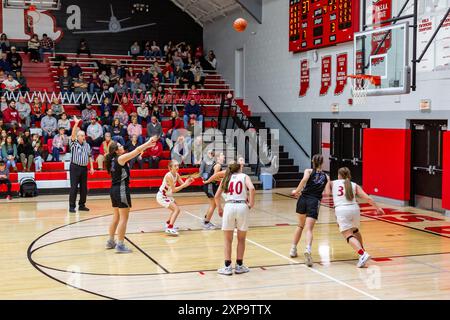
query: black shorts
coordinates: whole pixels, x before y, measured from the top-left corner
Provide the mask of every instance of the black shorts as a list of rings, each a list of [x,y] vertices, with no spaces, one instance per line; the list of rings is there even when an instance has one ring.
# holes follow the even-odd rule
[[[306,216],[312,218],[316,220],[318,219],[318,214],[319,210],[320,200],[316,198],[304,196],[303,195],[298,199],[297,204],[296,212],[299,214],[306,214]]]
[[[208,198],[214,198],[216,193],[218,189],[218,184],[214,183],[210,183],[203,186],[203,189]]]
[[[114,208],[131,208],[132,205],[131,202],[130,190],[128,186],[122,189],[121,186],[112,186],[111,188],[110,195],[113,209]]]

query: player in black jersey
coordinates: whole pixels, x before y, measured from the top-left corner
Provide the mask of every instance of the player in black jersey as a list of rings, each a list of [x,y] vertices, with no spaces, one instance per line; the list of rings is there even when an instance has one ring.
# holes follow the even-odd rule
[[[120,144],[112,141],[109,147],[109,152],[105,160],[106,168],[112,179],[112,184],[110,194],[112,205],[114,211],[113,220],[109,228],[109,238],[106,245],[106,249],[114,249],[115,247],[117,253],[130,253],[132,250],[125,246],[124,241],[131,204],[131,199],[129,186],[130,170],[128,162],[143,153],[146,149],[155,145],[157,140],[153,137],[130,153],[125,153],[124,147]],[[114,242],[116,230],[118,235],[118,243]]]
[[[318,217],[319,205],[325,188],[330,181],[330,177],[322,171],[323,155],[317,154],[312,158],[313,169],[305,169],[303,178],[296,189],[291,192],[292,196],[299,197],[298,199],[296,211],[298,215],[299,222],[295,232],[290,254],[291,257],[297,257],[297,246],[301,237],[304,228],[306,231],[306,242],[305,261],[308,267],[312,267],[311,247],[313,238],[313,229]]]

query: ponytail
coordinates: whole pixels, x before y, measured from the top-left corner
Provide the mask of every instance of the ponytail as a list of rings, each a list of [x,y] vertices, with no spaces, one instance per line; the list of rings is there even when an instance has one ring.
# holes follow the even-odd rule
[[[116,142],[114,141],[112,141],[109,146],[108,150],[108,154],[105,157],[105,166],[108,173],[111,174],[112,162],[113,160],[116,156],[116,151],[118,150],[118,146]]]
[[[323,163],[323,156],[320,154],[315,154],[312,159],[313,169],[315,170],[320,169]]]
[[[345,192],[345,196],[348,201],[353,201],[355,197],[352,186],[351,179],[351,174],[350,170],[346,167],[343,167],[338,170],[338,174],[341,178],[345,180],[344,183]]]
[[[105,166],[108,173],[109,174],[111,174],[111,169],[112,165],[113,155],[110,154],[110,153],[105,156]]]
[[[226,171],[224,179],[222,181],[222,188],[223,192],[228,193],[229,183],[233,174],[239,172],[240,168],[240,165],[236,163],[233,163],[229,165]]]

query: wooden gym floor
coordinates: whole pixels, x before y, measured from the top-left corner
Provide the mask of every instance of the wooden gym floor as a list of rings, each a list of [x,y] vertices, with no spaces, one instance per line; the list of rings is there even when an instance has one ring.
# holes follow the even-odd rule
[[[111,211],[109,197],[95,196],[88,198],[89,213],[71,215],[67,214],[67,196],[50,196],[7,202],[0,200],[0,284],[0,299],[450,299],[450,218],[437,213],[410,208],[384,207],[393,209],[384,217],[373,217],[370,208],[364,206],[361,227],[366,249],[375,259],[364,269],[356,269],[357,256],[338,232],[333,210],[328,207],[326,198],[320,210],[320,217],[315,229],[313,248],[314,268],[307,268],[303,263],[304,240],[299,247],[299,258],[291,259],[288,254],[297,219],[295,209],[296,200],[289,197],[287,189],[258,192],[256,208],[251,212],[251,227],[248,234],[245,262],[251,269],[251,273],[227,277],[216,274],[223,261],[222,231],[218,230],[202,231],[200,224],[207,206],[206,197],[201,193],[178,195],[176,199],[183,209],[177,224],[182,230],[178,239],[162,233],[167,214],[166,210],[158,207],[153,195],[134,195],[132,212],[127,235],[128,245],[135,251],[130,255],[118,255],[104,249]],[[215,214],[213,222],[220,225],[220,218]]]

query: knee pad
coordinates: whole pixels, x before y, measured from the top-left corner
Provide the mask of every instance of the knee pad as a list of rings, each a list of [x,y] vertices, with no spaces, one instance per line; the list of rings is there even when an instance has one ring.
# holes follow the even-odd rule
[[[347,242],[348,244],[351,238],[356,238],[352,235],[346,238]]]
[[[359,229],[355,229],[353,232],[353,234],[355,234],[359,232]]]

